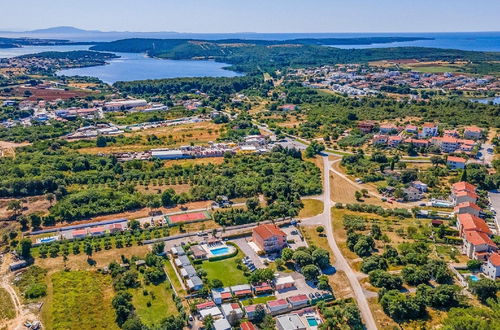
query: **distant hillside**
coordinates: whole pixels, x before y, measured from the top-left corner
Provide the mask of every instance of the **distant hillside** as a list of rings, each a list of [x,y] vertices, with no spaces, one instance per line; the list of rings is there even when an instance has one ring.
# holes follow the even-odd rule
[[[411,47],[378,48],[366,49],[342,49],[326,46],[338,41],[332,38],[320,39],[301,39],[278,41],[260,40],[229,39],[212,41],[189,39],[153,39],[135,38],[97,44],[90,49],[94,50],[124,52],[143,52],[155,57],[171,59],[211,59],[221,62],[232,64],[232,69],[237,71],[248,72],[296,66],[306,66],[345,63],[352,63],[391,59],[448,60],[446,61],[463,60],[474,62],[495,61],[500,60],[500,53],[492,53],[433,48]],[[365,42],[360,38],[356,38],[358,42]],[[373,41],[376,38],[369,38]]]

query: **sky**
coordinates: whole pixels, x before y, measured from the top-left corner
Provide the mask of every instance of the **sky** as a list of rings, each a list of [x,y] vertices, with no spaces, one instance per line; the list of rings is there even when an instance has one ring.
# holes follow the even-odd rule
[[[486,31],[500,31],[500,0],[291,0],[26,0],[20,1],[0,0],[0,6],[3,12],[0,22],[0,29],[21,31],[59,26],[72,26],[80,28],[108,31],[127,31],[142,32],[165,31],[209,33],[228,32],[297,32],[439,32]]]

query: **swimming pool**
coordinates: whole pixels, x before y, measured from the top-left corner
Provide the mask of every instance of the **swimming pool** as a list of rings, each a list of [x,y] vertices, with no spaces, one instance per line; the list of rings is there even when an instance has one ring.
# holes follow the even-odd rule
[[[314,317],[307,317],[307,321],[309,326],[318,326],[318,322],[316,318]]]
[[[472,279],[470,280],[474,282],[479,281],[479,278],[478,277],[474,275],[470,275],[469,278]]]
[[[218,248],[210,249],[210,251],[213,255],[217,256],[219,255],[223,255],[229,253],[229,248],[227,247],[222,247]]]

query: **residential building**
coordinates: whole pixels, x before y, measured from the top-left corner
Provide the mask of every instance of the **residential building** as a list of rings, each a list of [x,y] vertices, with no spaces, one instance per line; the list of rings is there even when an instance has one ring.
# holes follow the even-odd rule
[[[227,300],[231,299],[232,297],[231,291],[229,287],[225,287],[227,288],[215,288],[211,290],[212,298],[215,303],[219,305],[220,304],[224,301]]]
[[[362,121],[358,123],[358,128],[364,133],[370,133],[373,129],[375,126],[374,122],[370,121]]]
[[[289,309],[289,304],[287,300],[285,299],[279,299],[275,300],[269,301],[266,303],[266,305],[271,314],[275,314],[278,313],[283,312]]]
[[[305,294],[299,294],[299,295],[288,297],[288,300],[292,307],[293,308],[297,308],[302,307],[308,305],[309,301],[309,299],[307,295]]]
[[[250,285],[248,284],[241,284],[243,285],[238,285],[230,287],[232,294],[236,297],[243,297],[252,295],[252,289]]]
[[[444,130],[444,131],[443,135],[446,136],[458,138],[459,136],[459,134],[457,130]]]
[[[461,191],[473,192],[474,194],[476,191],[476,187],[473,185],[469,183],[462,181],[460,182],[458,182],[452,185],[452,194],[455,193],[457,193]]]
[[[214,306],[214,307],[207,308],[199,311],[199,313],[201,317],[201,319],[206,319],[204,318],[211,314],[214,319],[222,318],[222,313],[218,307]]]
[[[463,214],[468,213],[478,217],[481,210],[481,208],[477,205],[474,203],[467,202],[459,204],[454,208],[454,213],[457,214]]]
[[[448,156],[447,159],[447,165],[452,169],[464,169],[466,165],[466,159],[460,157],[452,156]]]
[[[400,136],[389,136],[388,140],[387,138],[387,143],[389,147],[395,148],[396,147],[403,142],[403,138]]]
[[[179,256],[174,260],[175,264],[179,267],[183,267],[186,266],[191,265],[191,261],[189,259],[186,255],[183,255]]]
[[[105,103],[104,108],[104,110],[109,111],[113,111],[128,110],[139,107],[144,107],[148,104],[146,100],[140,99],[136,99],[138,100],[117,100],[110,102]]]
[[[254,324],[249,321],[245,321],[240,324],[240,330],[257,330],[257,329]]]
[[[105,230],[106,230],[103,226],[99,226],[97,227],[93,227],[89,229],[91,236],[101,236],[105,234]]]
[[[286,245],[286,234],[277,226],[273,224],[263,224],[258,226],[253,229],[252,238],[254,243],[262,250],[267,253],[274,252],[278,252],[282,250]]]
[[[276,318],[276,326],[278,330],[305,330],[307,329],[300,317],[296,314],[285,314],[287,315],[282,315]]]
[[[479,127],[475,126],[469,126],[464,129],[464,137],[467,138],[476,140],[482,138],[482,131]]]
[[[419,137],[422,138],[426,138],[433,137],[438,135],[438,125],[433,123],[425,123],[422,127],[422,129],[419,134]]]
[[[477,194],[473,192],[464,191],[460,191],[453,195],[453,200],[456,205],[467,202],[474,203],[476,203],[478,198],[478,196]]]
[[[181,276],[184,278],[189,278],[193,277],[197,275],[197,273],[195,269],[192,265],[188,265],[180,269]]]
[[[429,141],[428,140],[420,139],[410,139],[412,138],[404,140],[405,143],[411,144],[416,147],[426,147],[429,145]]]
[[[259,304],[252,304],[254,305],[245,306],[244,308],[246,315],[247,318],[251,320],[252,319],[254,318],[256,311],[256,309]],[[262,305],[261,305],[262,307],[264,306]]]
[[[386,135],[377,134],[373,136],[372,140],[372,144],[375,145],[383,145],[387,144],[388,138],[388,136]]]
[[[427,192],[428,186],[428,185],[420,181],[412,181],[410,185],[415,188],[419,190],[422,193]]]
[[[230,324],[226,318],[222,318],[217,320],[213,323],[213,326],[214,330],[231,330],[232,328]]]
[[[408,124],[405,128],[405,131],[408,133],[416,133],[418,132],[418,128],[417,126]]]
[[[275,280],[275,287],[277,291],[291,288],[295,287],[295,281],[292,276],[288,276],[284,277],[280,277]]]
[[[464,252],[469,258],[474,259],[481,260],[485,260],[491,252],[497,251],[497,247],[496,245],[487,234],[481,232],[475,231],[466,231],[464,237],[464,243],[463,248]]]
[[[468,213],[463,214],[458,214],[457,218],[458,222],[457,223],[457,227],[461,236],[463,237],[467,231],[475,231],[484,233],[491,237],[492,233],[491,230],[488,226],[484,220],[478,217]]]
[[[77,229],[72,231],[72,238],[83,238],[87,236],[87,230],[85,229]]]
[[[201,246],[197,245],[194,245],[190,247],[191,252],[194,259],[206,259],[208,254]]]
[[[410,201],[416,201],[422,199],[422,196],[421,191],[413,187],[407,187],[409,188],[405,188],[403,191],[405,195],[405,200]]]
[[[186,281],[187,286],[189,290],[194,291],[200,290],[203,286],[203,282],[197,275],[190,278]]]
[[[185,255],[185,252],[181,245],[176,245],[171,248],[171,253],[175,256],[180,256]]]
[[[454,152],[459,148],[460,144],[458,139],[450,136],[445,136],[441,138],[440,139],[440,150],[446,153],[450,153]],[[435,139],[437,138],[432,138]]]
[[[202,310],[207,309],[211,309],[209,308],[215,307],[215,303],[212,301],[207,301],[203,303],[201,303],[196,305],[196,309],[199,313]]]
[[[232,303],[226,303],[221,305],[221,309],[225,317],[228,317],[231,312],[234,312],[239,319],[241,319],[242,318],[244,314],[243,311],[238,303],[234,302]]]
[[[484,274],[491,279],[495,280],[498,277],[500,277],[500,254],[498,253],[492,253],[488,258],[485,264],[482,265],[481,269]]]
[[[393,124],[382,124],[384,125],[380,125],[379,132],[383,134],[393,134],[398,132],[398,127]]]
[[[252,285],[252,289],[253,289],[255,295],[258,295],[272,292],[273,291],[274,291],[270,284],[266,282],[261,283]]]

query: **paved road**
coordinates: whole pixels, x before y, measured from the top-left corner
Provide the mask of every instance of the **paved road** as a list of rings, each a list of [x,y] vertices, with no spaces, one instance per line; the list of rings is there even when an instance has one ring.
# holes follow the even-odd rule
[[[367,329],[372,330],[377,329],[376,323],[369,306],[367,299],[354,271],[352,269],[340,250],[335,240],[331,216],[331,209],[334,205],[330,197],[330,180],[329,171],[331,168],[332,163],[328,158],[328,156],[323,156],[324,174],[324,190],[323,194],[324,210],[322,215],[311,218],[315,223],[321,221],[326,230],[329,245],[335,257],[335,269],[344,271],[348,279],[356,300],[359,309]]]
[[[492,208],[496,211],[495,220],[497,231],[497,233],[500,233],[500,190],[489,191],[489,197],[491,204]]]

